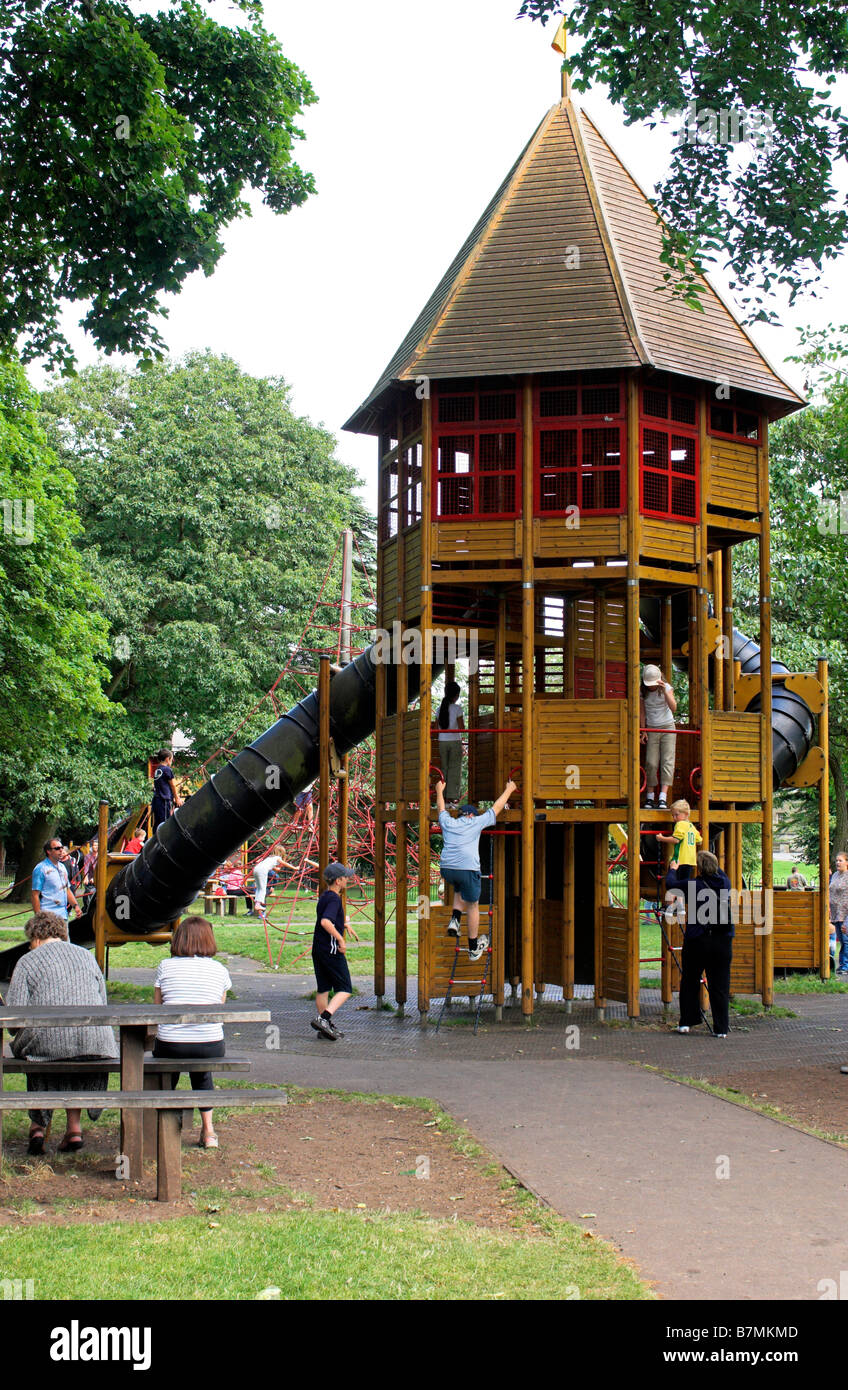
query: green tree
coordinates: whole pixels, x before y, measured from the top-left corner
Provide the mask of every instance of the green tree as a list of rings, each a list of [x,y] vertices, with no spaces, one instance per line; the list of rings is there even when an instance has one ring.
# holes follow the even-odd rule
[[[848,376],[836,370],[825,379],[824,389],[816,403],[771,430],[771,569],[774,654],[793,670],[814,670],[819,655],[828,658],[830,675],[829,727],[834,844],[848,845],[848,615],[843,594],[848,551]],[[756,547],[747,545],[734,550],[735,598],[738,625],[757,634],[758,599]],[[799,837],[809,847],[811,830]]]
[[[292,160],[299,111],[316,99],[309,82],[262,26],[259,0],[235,0],[243,19],[238,28],[215,23],[196,0],[180,0],[157,13],[135,14],[121,0],[0,0],[0,345],[19,345],[25,361],[41,355],[68,366],[74,358],[60,325],[61,301],[87,303],[84,326],[101,348],[157,356],[163,344],[153,322],[163,293],[175,293],[193,270],[211,273],[223,251],[222,230],[249,209],[243,193],[253,187],[274,211],[285,213],[314,191],[313,179]]]
[[[41,797],[37,788],[39,758],[61,758],[69,740],[83,741],[94,722],[109,713],[109,703],[102,694],[103,658],[108,652],[106,623],[98,611],[102,597],[74,543],[81,527],[73,509],[75,490],[72,474],[58,464],[37,418],[38,398],[29,387],[20,364],[0,360],[0,500],[4,517],[0,539],[0,715],[0,834],[4,839],[20,824],[22,812],[32,845],[38,846],[55,828],[55,807],[50,797]]]
[[[838,256],[848,240],[848,205],[834,178],[834,167],[848,155],[848,116],[833,99],[831,89],[838,75],[848,72],[848,13],[843,0],[598,0],[574,0],[568,7],[569,27],[583,42],[567,61],[580,91],[597,82],[607,86],[612,101],[621,105],[626,122],[645,121],[652,129],[662,114],[689,113],[674,122],[681,132],[668,175],[658,184],[656,204],[666,222],[665,257],[678,292],[697,304],[697,286],[693,273],[705,257],[720,257],[732,273],[735,291],[752,318],[772,319],[765,303],[779,284],[793,301],[817,282],[824,262]],[[522,0],[520,14],[545,22],[563,9],[562,0]]]
[[[44,394],[42,418],[65,467],[75,476],[83,528],[81,559],[100,585],[111,644],[107,696],[124,707],[125,717],[102,727],[97,755],[104,767],[127,779],[177,727],[193,740],[193,754],[201,760],[222,746],[275,681],[298,646],[341,529],[350,523],[368,548],[370,520],[356,495],[357,475],[335,459],[332,436],[291,412],[287,385],[277,378],[253,378],[227,358],[196,352],[180,363],[158,363],[144,373],[97,366]],[[274,719],[266,703],[238,734],[238,746]],[[294,680],[276,692],[279,712],[303,690]]]

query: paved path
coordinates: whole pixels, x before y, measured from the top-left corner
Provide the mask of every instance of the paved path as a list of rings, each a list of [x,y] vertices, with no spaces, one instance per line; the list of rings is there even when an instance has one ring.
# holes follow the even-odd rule
[[[724,1070],[815,1062],[837,1065],[848,1050],[848,996],[793,998],[797,1020],[741,1020],[725,1044],[705,1035],[685,1038],[649,1027],[597,1027],[588,1000],[567,1017],[560,1006],[543,1009],[539,1027],[489,1025],[475,1037],[469,1027],[421,1028],[415,1019],[374,1012],[366,981],[344,1012],[345,1040],[335,1045],[320,1039],[308,1028],[310,977],[273,977],[235,959],[229,963],[238,997],[271,1008],[273,1033],[257,1027],[235,1030],[238,1048],[252,1052],[256,1079],[436,1098],[527,1186],[564,1215],[614,1242],[665,1299],[817,1299],[820,1279],[836,1279],[848,1265],[841,1212],[848,1197],[848,1152],[645,1069],[645,1063],[692,1076]],[[148,972],[114,972],[141,981]],[[579,1050],[568,1031],[577,1023]]]

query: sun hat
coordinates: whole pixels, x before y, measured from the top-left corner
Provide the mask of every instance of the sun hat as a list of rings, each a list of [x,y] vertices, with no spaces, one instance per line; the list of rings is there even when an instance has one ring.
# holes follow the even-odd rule
[[[647,664],[643,669],[642,683],[648,688],[654,688],[661,684],[661,673],[660,668],[652,664]]]

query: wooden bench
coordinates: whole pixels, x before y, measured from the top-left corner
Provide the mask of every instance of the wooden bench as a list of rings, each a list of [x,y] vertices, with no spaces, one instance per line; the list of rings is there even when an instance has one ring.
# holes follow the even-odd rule
[[[190,1071],[207,1070],[214,1074],[250,1072],[252,1063],[249,1058],[237,1056],[201,1059],[195,1058],[177,1058],[169,1059],[144,1056],[144,1090],[169,1090],[171,1076]],[[36,1061],[5,1056],[2,1060],[2,1074],[43,1074],[47,1075],[70,1072],[88,1074],[106,1071],[109,1075],[120,1074],[121,1065],[118,1059],[74,1061]],[[142,1123],[143,1129],[143,1158],[155,1158],[157,1150],[157,1113],[151,1109],[144,1112]],[[183,1118],[183,1124],[191,1124],[192,1112],[187,1106]],[[33,1097],[31,1109],[39,1109],[37,1098],[40,1092],[28,1092]],[[105,1091],[89,1093],[94,1097],[115,1094]],[[110,1108],[96,1104],[85,1107],[93,1109]]]
[[[167,1202],[178,1200],[181,1195],[181,1113],[186,1106],[207,1105],[213,1093],[216,1106],[280,1107],[287,1104],[287,1094],[281,1091],[227,1090],[221,1089],[212,1093],[205,1091],[160,1091],[152,1103],[150,1091],[117,1091],[102,1093],[106,1108],[117,1108],[123,1111],[141,1110],[146,1113],[154,1106],[157,1120],[157,1200]],[[4,1111],[80,1109],[87,1108],[98,1094],[90,1092],[37,1092],[0,1092],[0,1125]]]

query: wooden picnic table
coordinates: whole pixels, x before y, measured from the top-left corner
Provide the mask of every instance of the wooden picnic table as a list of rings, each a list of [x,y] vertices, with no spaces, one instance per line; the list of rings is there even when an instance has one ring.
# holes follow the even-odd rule
[[[160,1024],[245,1023],[266,1023],[270,1021],[270,1011],[261,1009],[246,1009],[231,1005],[208,1006],[204,1005],[107,1004],[87,1006],[47,1006],[12,1008],[0,1004],[0,1057],[3,1051],[4,1031],[32,1028],[99,1026],[118,1027],[120,1043],[120,1089],[124,1092],[142,1092],[144,1085],[144,1063],[145,1041],[148,1030]],[[121,1110],[121,1152],[128,1160],[130,1181],[141,1180],[143,1171],[143,1109]],[[38,1095],[33,1093],[32,1108],[38,1108]],[[3,1071],[0,1067],[0,1090],[3,1090]],[[155,1107],[156,1092],[148,1092]]]

